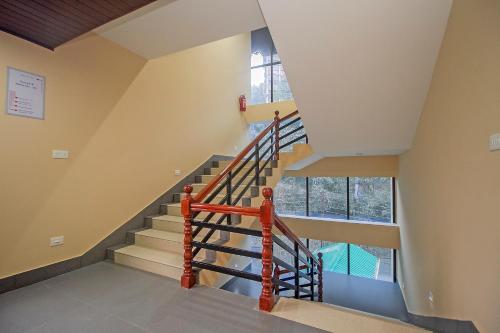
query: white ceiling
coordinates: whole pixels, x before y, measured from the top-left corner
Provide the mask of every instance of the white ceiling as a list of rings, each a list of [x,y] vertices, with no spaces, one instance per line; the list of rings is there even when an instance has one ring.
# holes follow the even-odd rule
[[[154,58],[242,33],[251,31],[266,26],[257,0],[162,0],[103,26],[94,31],[100,35],[148,59]]]
[[[281,58],[293,93],[315,152],[321,155],[398,154],[410,148],[431,80],[432,74],[446,26],[452,0],[259,0],[262,11]]]

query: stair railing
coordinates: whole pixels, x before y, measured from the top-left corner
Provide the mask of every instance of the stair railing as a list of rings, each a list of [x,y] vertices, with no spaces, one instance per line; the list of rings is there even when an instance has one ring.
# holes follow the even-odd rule
[[[252,184],[261,185],[260,174],[272,160],[279,160],[279,151],[288,146],[308,137],[296,134],[305,127],[299,126],[300,116],[286,123],[283,122],[296,117],[298,110],[280,119],[277,110],[273,122],[263,131],[230,163],[221,171],[198,193],[193,198],[192,194],[193,188],[190,184],[184,187],[185,196],[181,202],[181,211],[184,218],[184,270],[181,279],[182,288],[190,288],[197,282],[193,268],[205,269],[257,281],[262,283],[262,289],[259,301],[259,309],[270,312],[274,304],[274,295],[286,291],[293,291],[294,298],[306,298],[322,300],[322,266],[321,253],[318,259],[279,218],[275,213],[272,201],[272,188],[264,188],[262,192],[264,199],[260,208],[236,206]],[[201,249],[211,250],[234,254],[251,258],[262,259],[262,273],[258,274],[233,269],[194,259]],[[262,238],[262,251],[258,252],[209,243],[207,242],[216,230],[245,234]],[[255,230],[233,226],[230,219],[233,215],[259,217],[262,230]],[[289,263],[273,255],[273,244],[281,247],[291,255],[295,262]],[[272,232],[274,224],[287,240],[293,244],[293,249]],[[253,163],[234,186],[232,182],[251,160]],[[204,227],[210,231],[199,241],[193,240]],[[225,188],[227,194],[217,203],[212,203],[213,199]],[[245,186],[236,197],[232,197],[233,187]],[[203,221],[194,220],[202,212],[208,213]],[[209,222],[216,213],[221,215],[214,224]],[[251,173],[253,175],[246,185],[242,185]],[[282,143],[285,138],[289,138],[288,142]],[[228,224],[221,224],[226,220]]]

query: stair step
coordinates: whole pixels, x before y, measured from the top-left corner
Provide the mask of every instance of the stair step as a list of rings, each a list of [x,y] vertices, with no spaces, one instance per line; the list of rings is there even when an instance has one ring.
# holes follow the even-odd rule
[[[254,185],[250,185],[245,195],[246,196],[251,197],[255,197],[259,195],[259,186]],[[191,185],[194,187],[193,188],[193,192],[197,193],[201,191],[207,184],[205,183],[195,183]],[[232,194],[237,195],[243,191],[245,187],[243,184],[242,186],[234,187],[232,190]],[[227,193],[227,189],[225,188],[219,192],[220,195],[224,195]]]
[[[170,204],[166,204],[166,211],[167,215],[181,217],[181,203],[168,203]],[[245,198],[238,204],[245,207],[249,207],[251,203],[251,199],[249,198]],[[207,212],[200,212],[197,216],[198,221],[203,219],[211,213]],[[217,219],[223,215],[225,214],[223,214],[218,213],[214,215],[213,219]]]
[[[114,251],[114,261],[119,264],[150,272],[180,280],[183,270],[183,255],[177,253],[152,249],[136,245],[128,245],[130,246],[123,247]]]
[[[233,160],[223,160],[225,161],[220,161],[216,162],[217,164],[217,166],[215,167],[223,168],[230,164]],[[254,163],[254,161],[252,160],[248,162],[246,166],[248,166]],[[260,166],[263,166],[265,162],[266,161],[262,160],[261,159]],[[236,165],[239,165],[244,162],[243,160]],[[271,162],[269,162],[268,165],[273,163]]]
[[[250,200],[251,198],[250,193],[251,195],[250,190],[240,199],[240,204],[244,206],[250,204]],[[184,198],[185,194],[186,193],[175,193],[173,196],[173,203],[180,203],[182,198]],[[213,203],[218,203],[224,200],[227,200],[225,193],[224,194],[220,194],[214,197],[212,200]],[[231,195],[232,200],[236,199],[236,197],[241,193],[241,189],[240,191],[236,193],[232,193],[232,197]],[[192,197],[195,197],[197,193],[192,193]]]
[[[204,173],[207,175],[216,175],[220,173],[226,167],[213,167],[211,168],[205,168]],[[265,168],[260,170],[260,175],[263,176],[272,176],[272,169],[269,163]],[[235,176],[240,177],[244,175],[248,172],[249,169],[255,169],[255,167],[244,166]],[[250,172],[248,176],[249,177],[253,176],[255,174],[254,172]],[[239,168],[237,167],[233,170],[235,171]]]
[[[135,245],[161,251],[174,252],[172,253],[183,254],[184,250],[183,246],[184,242],[184,235],[181,233],[165,231],[154,229],[146,229],[134,233],[135,241]],[[213,262],[215,259],[215,252],[213,251],[202,249],[198,255],[203,258]],[[211,237],[211,241],[217,241],[220,245],[221,241],[217,236],[218,236],[217,232]],[[193,240],[200,241],[204,236],[199,235]]]
[[[184,228],[184,219],[178,216],[164,215],[152,217],[152,229],[183,234]],[[222,239],[228,239],[228,232],[224,231],[214,233],[212,237]],[[231,221],[234,226],[240,223],[240,217],[236,215],[231,215]],[[210,230],[206,228],[203,228],[198,235],[205,236]],[[222,214],[216,214],[217,217],[212,218],[214,219],[219,218]],[[198,220],[202,219],[201,217],[196,219]],[[192,230],[195,230],[194,226]]]
[[[216,177],[216,175],[198,175],[200,176],[195,176],[195,179],[196,183],[202,183],[206,184]],[[252,182],[254,182],[252,179],[252,175],[250,175],[242,181],[241,185],[246,185]],[[259,184],[261,185],[265,185],[265,183],[266,177],[262,175],[259,178]],[[233,178],[232,183],[235,184],[239,182],[242,177],[238,176],[238,177]]]

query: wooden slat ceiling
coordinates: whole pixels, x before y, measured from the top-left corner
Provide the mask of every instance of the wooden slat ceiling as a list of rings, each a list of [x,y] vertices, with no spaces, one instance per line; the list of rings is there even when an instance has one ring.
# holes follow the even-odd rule
[[[0,30],[14,35],[53,50],[58,46],[110,21],[129,13],[156,0],[0,0]]]

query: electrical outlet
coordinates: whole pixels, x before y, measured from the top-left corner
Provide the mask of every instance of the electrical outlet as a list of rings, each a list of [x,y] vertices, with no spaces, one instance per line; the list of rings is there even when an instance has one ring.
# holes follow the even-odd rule
[[[52,246],[57,246],[65,244],[64,243],[64,236],[54,236],[56,237],[51,237],[49,241],[49,246],[54,247]]]
[[[181,170],[176,169],[175,171],[174,169],[174,175],[178,176],[181,175]]]
[[[489,145],[490,152],[491,151],[500,150],[500,132],[499,134],[495,134],[490,136]]]
[[[52,158],[55,159],[68,159],[69,157],[69,151],[67,150],[52,150]]]

